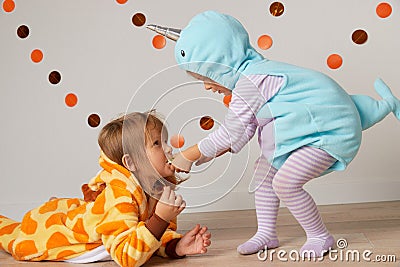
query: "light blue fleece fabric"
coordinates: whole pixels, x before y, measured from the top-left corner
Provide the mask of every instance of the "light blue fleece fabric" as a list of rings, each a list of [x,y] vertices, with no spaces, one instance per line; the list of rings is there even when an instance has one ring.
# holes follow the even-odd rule
[[[213,11],[206,11],[195,16],[183,30],[175,48],[175,57],[181,68],[207,77],[233,91],[236,84],[241,75],[278,75],[284,77],[285,82],[277,94],[265,104],[257,114],[258,118],[274,118],[275,134],[275,153],[273,163],[274,167],[279,168],[293,151],[303,146],[311,146],[323,149],[338,160],[328,171],[345,169],[355,156],[361,143],[362,131],[382,119],[392,110],[400,120],[400,101],[391,95],[389,88],[383,90],[390,100],[378,110],[378,102],[367,96],[350,96],[333,80],[322,73],[288,64],[267,60],[254,49],[250,44],[247,32],[238,20],[230,16]],[[377,80],[378,88],[383,84],[382,80]]]
[[[265,61],[251,65],[245,70],[245,74],[256,74],[267,73],[271,75],[281,75],[285,77],[285,82],[278,93],[259,110],[257,117],[264,118],[274,118],[275,136],[275,152],[273,165],[279,168],[293,151],[305,145],[321,148],[338,160],[328,171],[335,170],[343,170],[351,161],[357,153],[361,142],[362,128],[359,113],[350,96],[333,80],[322,73],[279,62],[265,60]]]

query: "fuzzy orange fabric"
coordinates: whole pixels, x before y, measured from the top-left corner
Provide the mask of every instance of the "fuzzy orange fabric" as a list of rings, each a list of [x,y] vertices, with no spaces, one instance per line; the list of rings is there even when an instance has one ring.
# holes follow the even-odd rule
[[[176,225],[173,221],[158,241],[146,227],[146,221],[150,216],[148,201],[145,194],[136,178],[125,168],[111,161],[102,153],[99,160],[100,165],[103,169],[85,187],[85,192],[89,192],[88,188],[95,193],[91,193],[86,196],[87,202],[80,199],[53,199],[32,210],[25,215],[21,224],[0,215],[0,247],[11,254],[18,260],[38,261],[47,260],[61,261],[77,257],[94,248],[104,245],[114,261],[121,266],[139,266],[145,263],[154,253],[166,257],[165,248],[166,244],[173,239],[182,237],[176,231]]]

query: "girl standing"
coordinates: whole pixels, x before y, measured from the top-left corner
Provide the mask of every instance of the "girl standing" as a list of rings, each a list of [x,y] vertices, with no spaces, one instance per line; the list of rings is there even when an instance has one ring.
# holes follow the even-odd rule
[[[257,233],[246,242],[238,246],[237,251],[242,254],[251,254],[265,248],[275,248],[280,245],[276,232],[276,221],[280,200],[284,203],[303,228],[308,237],[300,252],[312,251],[317,258],[334,245],[334,239],[325,227],[313,198],[303,189],[303,185],[315,178],[332,171],[344,170],[357,154],[361,141],[361,132],[375,124],[392,112],[400,121],[400,101],[393,96],[389,88],[379,78],[375,84],[375,88],[382,98],[379,102],[365,95],[349,95],[333,80],[322,73],[288,64],[266,59],[250,45],[248,34],[240,22],[231,16],[212,11],[208,11],[195,16],[183,31],[152,25],[147,27],[177,41],[175,48],[175,57],[180,67],[196,78],[203,81],[205,89],[227,95],[233,94],[229,109],[221,126],[196,144],[177,155],[172,163],[178,170],[189,171],[193,162],[203,163],[228,151],[238,153],[254,135],[257,129],[261,154],[256,163],[254,178],[257,183],[255,198],[258,226]]]

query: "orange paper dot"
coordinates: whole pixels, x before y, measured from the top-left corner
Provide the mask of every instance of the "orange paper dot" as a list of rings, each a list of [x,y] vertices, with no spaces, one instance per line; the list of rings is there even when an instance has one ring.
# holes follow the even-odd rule
[[[223,99],[223,102],[226,107],[229,107],[230,101],[231,103],[232,94],[228,95],[225,95]]]
[[[156,35],[156,37],[155,35],[152,41],[153,47],[157,49],[161,49],[165,47],[166,43],[166,41],[165,37],[160,35]]]
[[[273,42],[271,37],[267,35],[263,35],[258,38],[258,42],[257,43],[260,49],[266,50],[270,48],[272,46]]]
[[[332,69],[336,69],[342,66],[343,61],[341,56],[337,54],[331,54],[327,59],[327,63],[328,67]]]
[[[36,49],[31,52],[31,59],[34,63],[38,63],[42,61],[43,57],[43,54],[41,50],[37,49]]]
[[[78,100],[77,96],[75,94],[71,93],[70,93],[68,94],[67,94],[65,98],[65,102],[68,107],[73,107],[77,104]]]
[[[174,135],[170,138],[170,142],[171,146],[173,146],[175,148],[180,148],[184,145],[185,141],[184,137],[182,135],[176,134]]]
[[[390,4],[385,2],[381,2],[383,3],[378,4],[376,8],[376,12],[379,17],[382,18],[386,18],[390,16],[392,12],[392,8]]]
[[[115,1],[119,4],[124,4],[128,1],[126,0],[117,0]]]
[[[3,9],[4,11],[10,13],[8,12],[12,12],[15,8],[15,2],[11,0],[5,0],[3,3]]]

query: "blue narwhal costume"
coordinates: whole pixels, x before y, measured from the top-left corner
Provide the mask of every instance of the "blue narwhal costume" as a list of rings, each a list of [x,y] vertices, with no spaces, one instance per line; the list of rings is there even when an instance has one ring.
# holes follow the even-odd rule
[[[212,157],[229,148],[234,153],[239,151],[250,139],[258,128],[260,148],[263,154],[257,159],[253,179],[257,185],[254,195],[257,219],[257,232],[247,241],[236,248],[240,254],[250,254],[280,246],[276,229],[277,215],[281,200],[300,224],[308,237],[300,251],[302,256],[304,252],[312,251],[316,257],[322,257],[334,244],[334,239],[324,224],[313,199],[302,186],[313,179],[333,170],[343,170],[354,158],[360,146],[362,130],[372,126],[391,112],[400,120],[400,101],[392,95],[389,88],[379,78],[375,84],[375,89],[383,99],[378,101],[363,95],[350,96],[335,81],[320,72],[266,59],[250,45],[247,32],[237,20],[230,16],[211,11],[207,11],[194,17],[182,31],[154,26],[148,26],[177,41],[175,52],[176,59],[182,69],[204,76],[227,88],[232,90],[232,100],[222,125],[197,144],[178,154],[171,163],[175,166],[183,166],[190,170],[192,158],[197,158],[198,152],[204,157]],[[218,86],[211,87],[206,79],[202,78],[210,89],[217,90]]]
[[[343,170],[350,163],[357,153],[361,142],[361,132],[378,122],[392,111],[400,121],[400,102],[393,95],[381,79],[377,79],[375,83],[375,89],[384,100],[377,101],[367,96],[359,95],[349,95],[333,80],[320,72],[266,59],[250,45],[248,34],[240,22],[231,16],[212,11],[206,11],[195,16],[182,31],[152,25],[148,27],[163,33],[169,38],[177,41],[175,48],[175,57],[180,67],[185,70],[205,76],[229,89],[234,91],[240,79],[249,75],[275,75],[284,77],[284,82],[275,96],[267,101],[256,113],[257,118],[270,118],[274,120],[275,136],[275,155],[272,165],[278,169],[285,161],[292,151],[304,146],[310,146],[320,148],[338,160],[329,170]]]

